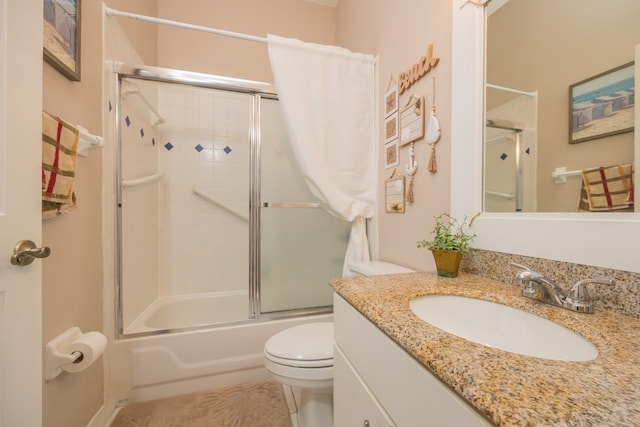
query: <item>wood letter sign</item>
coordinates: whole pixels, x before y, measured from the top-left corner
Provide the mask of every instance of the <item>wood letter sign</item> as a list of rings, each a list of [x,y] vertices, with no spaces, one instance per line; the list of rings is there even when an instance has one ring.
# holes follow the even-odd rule
[[[433,45],[429,43],[426,55],[420,58],[419,62],[415,64],[408,70],[399,74],[399,94],[401,94],[410,87],[418,80],[426,74],[439,63],[439,58],[433,56]]]

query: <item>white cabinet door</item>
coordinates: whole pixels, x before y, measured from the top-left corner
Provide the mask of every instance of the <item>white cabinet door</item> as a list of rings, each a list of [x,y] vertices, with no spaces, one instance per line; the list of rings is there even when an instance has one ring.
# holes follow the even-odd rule
[[[41,333],[41,261],[37,260],[28,266],[18,267],[10,264],[13,247],[20,240],[27,239],[41,245],[41,179],[42,37],[43,6],[41,0],[0,0],[0,427],[41,427],[42,342]]]
[[[334,427],[394,427],[395,425],[376,399],[368,389],[339,347],[335,345],[334,350]]]

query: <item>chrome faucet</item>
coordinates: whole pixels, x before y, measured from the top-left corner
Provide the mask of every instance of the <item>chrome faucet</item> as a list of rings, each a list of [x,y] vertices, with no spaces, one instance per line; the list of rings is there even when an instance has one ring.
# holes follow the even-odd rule
[[[509,264],[522,269],[516,273],[516,279],[518,284],[523,286],[522,291],[523,296],[552,305],[557,306],[577,312],[586,313],[593,313],[593,306],[586,285],[590,283],[605,284],[611,285],[616,283],[613,279],[586,279],[578,281],[570,288],[568,292],[551,280],[525,266],[513,262]]]

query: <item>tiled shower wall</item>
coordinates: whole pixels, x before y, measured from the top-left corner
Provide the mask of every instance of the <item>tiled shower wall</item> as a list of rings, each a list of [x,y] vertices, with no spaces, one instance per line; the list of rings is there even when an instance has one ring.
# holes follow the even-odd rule
[[[249,140],[251,96],[232,92],[132,80],[143,95],[164,119],[164,123],[153,126],[157,118],[136,95],[128,95],[123,103],[120,126],[123,136],[123,180],[132,180],[156,173],[164,175],[158,182],[123,189],[123,236],[126,241],[123,250],[125,286],[123,290],[125,327],[158,297],[229,291],[248,291],[249,237],[248,221],[238,216],[245,216],[248,220],[250,153]],[[105,128],[106,142],[103,168],[105,218],[104,222],[105,283],[114,285],[104,290],[107,300],[115,300],[115,188],[115,108],[117,96],[115,92],[113,71],[119,63],[142,64],[141,59],[114,19],[107,19],[105,83]],[[234,215],[194,194],[194,188],[219,201],[228,208],[240,214]]]
[[[156,145],[159,169],[164,175],[159,187],[159,289],[162,296],[248,290],[249,252],[249,196],[250,148],[249,143],[251,95],[211,89],[164,84],[159,87],[159,109],[166,122],[158,127],[159,139]],[[195,194],[195,189],[240,215],[233,215],[223,208]]]

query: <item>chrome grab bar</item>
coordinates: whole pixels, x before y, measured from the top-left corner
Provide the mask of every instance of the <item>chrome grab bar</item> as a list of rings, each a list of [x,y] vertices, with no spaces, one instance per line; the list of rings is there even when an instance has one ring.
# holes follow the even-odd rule
[[[163,173],[158,173],[150,175],[138,179],[126,180],[122,180],[121,184],[123,188],[139,186],[144,184],[153,182],[158,180],[163,177]]]
[[[322,204],[311,202],[263,202],[262,205],[263,208],[320,208]]]

